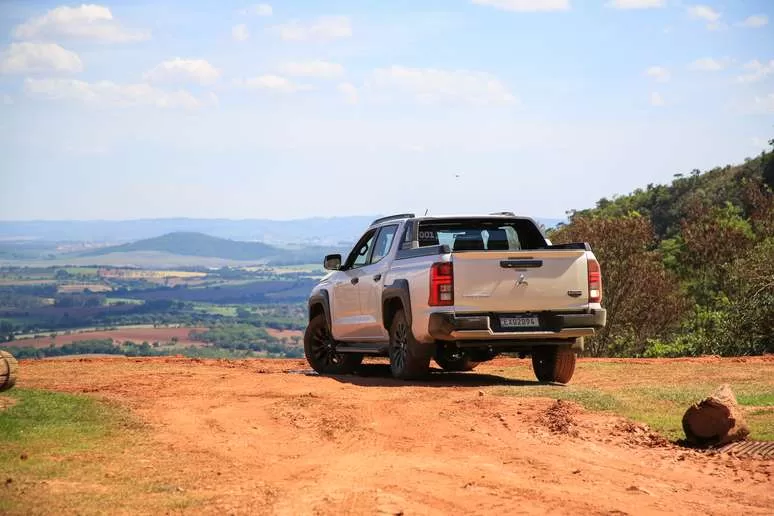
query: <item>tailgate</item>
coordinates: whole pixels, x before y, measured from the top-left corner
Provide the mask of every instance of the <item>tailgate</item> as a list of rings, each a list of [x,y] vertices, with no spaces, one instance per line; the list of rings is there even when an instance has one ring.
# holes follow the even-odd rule
[[[454,273],[454,303],[457,312],[525,312],[582,310],[588,306],[588,277],[586,251],[575,249],[555,249],[551,250],[465,252],[452,254]]]

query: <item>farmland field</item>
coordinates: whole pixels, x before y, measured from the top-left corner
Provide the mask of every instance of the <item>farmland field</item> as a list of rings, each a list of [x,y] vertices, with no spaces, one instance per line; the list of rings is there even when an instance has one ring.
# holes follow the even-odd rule
[[[105,331],[88,331],[66,334],[59,334],[53,339],[49,336],[34,338],[21,339],[13,341],[13,346],[23,348],[46,348],[52,345],[61,346],[75,342],[102,339],[112,339],[117,345],[126,341],[132,341],[137,343],[148,342],[170,343],[174,337],[178,339],[177,346],[203,346],[203,342],[191,339],[188,334],[192,331],[202,331],[204,328],[173,328],[131,327]]]
[[[401,382],[391,379],[385,363],[376,360],[364,366],[359,375],[328,377],[310,375],[304,360],[96,359],[21,361],[19,387],[6,393],[7,409],[0,414],[0,467],[8,478],[0,504],[0,512],[76,514],[114,512],[224,514],[481,514],[525,512],[531,514],[770,514],[774,501],[774,461],[684,449],[642,425],[641,421],[663,425],[664,435],[675,438],[674,427],[686,405],[720,383],[728,383],[737,391],[757,440],[774,424],[774,361],[773,357],[735,359],[645,360],[580,360],[574,381],[567,387],[535,383],[527,360],[501,359],[480,366],[475,373],[450,374],[434,371],[425,382]]]

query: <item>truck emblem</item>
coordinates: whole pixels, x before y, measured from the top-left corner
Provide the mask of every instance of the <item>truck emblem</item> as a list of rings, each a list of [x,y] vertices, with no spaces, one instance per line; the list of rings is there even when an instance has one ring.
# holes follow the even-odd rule
[[[520,274],[518,281],[516,283],[517,286],[524,285],[524,286],[528,286],[528,281],[525,280],[525,276],[524,274]]]

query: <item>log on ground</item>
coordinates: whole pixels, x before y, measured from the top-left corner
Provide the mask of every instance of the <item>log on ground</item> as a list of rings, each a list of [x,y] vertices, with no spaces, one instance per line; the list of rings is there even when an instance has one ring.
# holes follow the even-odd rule
[[[694,446],[705,448],[707,447],[720,446],[737,441],[745,440],[749,434],[749,429],[745,421],[744,416],[730,387],[724,384],[706,398],[690,407],[683,416],[682,425],[688,443]]]

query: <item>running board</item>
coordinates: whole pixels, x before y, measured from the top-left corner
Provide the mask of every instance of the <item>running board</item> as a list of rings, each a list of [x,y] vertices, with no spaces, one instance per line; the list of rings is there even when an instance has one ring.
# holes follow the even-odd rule
[[[353,353],[376,354],[385,354],[389,351],[387,345],[381,343],[374,345],[363,344],[357,345],[345,345],[347,346],[340,345],[336,347],[336,352],[347,353]]]

